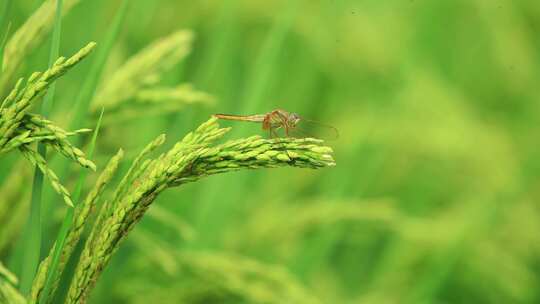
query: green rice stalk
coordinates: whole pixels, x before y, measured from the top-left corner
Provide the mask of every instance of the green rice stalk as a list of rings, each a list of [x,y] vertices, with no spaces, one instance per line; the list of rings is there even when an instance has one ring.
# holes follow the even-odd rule
[[[25,118],[27,121],[28,125],[32,125],[38,128],[40,128],[52,133],[59,138],[66,138],[69,136],[74,135],[79,133],[83,133],[93,131],[90,129],[82,129],[70,132],[64,130],[60,127],[56,126],[52,121],[48,120],[42,116],[34,114],[28,114]]]
[[[104,224],[106,219],[112,215],[112,202],[116,202],[122,197],[126,195],[126,193],[135,181],[147,167],[150,162],[143,162],[142,160],[152,152],[164,143],[166,138],[164,134],[162,134],[155,139],[146,146],[133,161],[132,164],[122,179],[117,187],[112,200],[105,201],[101,207],[98,217],[94,226],[99,227]],[[93,243],[96,239],[98,231],[93,229],[88,241],[89,243]]]
[[[102,208],[98,220],[93,228],[89,239],[86,243],[75,272],[75,277],[69,289],[67,303],[85,303],[89,293],[118,246],[144,214],[160,193],[168,188],[199,179],[204,176],[247,168],[256,169],[283,166],[294,166],[306,168],[318,168],[335,165],[330,148],[321,145],[321,141],[313,139],[292,139],[266,140],[256,137],[232,141],[213,147],[209,146],[228,132],[231,128],[220,128],[216,118],[212,118],[178,142],[168,151],[151,160],[142,162],[138,159],[131,167],[128,175],[137,172],[137,179],[130,183],[123,182],[117,190],[118,195],[109,203],[108,208]],[[125,182],[130,180],[134,177],[124,177]]]
[[[130,186],[139,176],[141,172],[137,168],[146,167],[141,165],[142,160],[165,142],[166,138],[165,134],[162,134],[155,139],[146,146],[133,161],[132,164],[117,187],[117,189],[114,194],[113,201],[117,200],[121,197],[125,195]]]
[[[79,92],[75,99],[73,106],[74,112],[70,124],[69,122],[70,129],[78,128],[86,119],[90,103],[94,96],[98,82],[101,76],[102,72],[111,50],[115,42],[126,14],[129,3],[129,0],[123,0],[112,21],[109,29],[104,40],[97,52]],[[69,163],[64,162],[59,170],[61,176],[67,175],[69,170]],[[75,145],[79,145],[80,141],[74,141]]]
[[[3,38],[0,43],[0,71],[4,70],[3,69],[3,63],[5,46],[7,42],[7,37],[9,36],[9,32],[11,27],[11,23],[9,23]],[[6,13],[7,13],[7,9],[10,3],[10,0],[6,0],[4,6],[4,12],[0,12],[0,28],[3,28],[3,18]]]
[[[7,153],[23,145],[29,145],[38,142],[42,142],[47,146],[56,149],[67,157],[80,164],[82,167],[89,168],[95,171],[95,166],[91,161],[87,159],[84,153],[70,143],[67,139],[67,137],[92,131],[89,129],[81,129],[73,131],[66,131],[40,116],[35,114],[26,114],[19,127],[11,139],[4,147],[0,149],[0,155]],[[2,112],[0,110],[0,117]]]
[[[94,96],[98,82],[101,76],[103,69],[120,30],[128,8],[129,0],[123,0],[114,18],[103,42],[98,50],[94,60],[91,65],[90,69],[78,95],[75,100],[74,107],[74,113],[73,118],[70,124],[70,128],[73,129],[80,127],[82,121],[84,122],[89,109],[90,103]],[[94,110],[96,114],[104,107],[96,107]],[[60,172],[66,171],[65,169]]]
[[[239,296],[248,303],[300,303],[311,304],[322,303],[310,292],[286,269],[282,267],[265,263],[243,256],[216,252],[185,251],[177,254],[179,260],[182,266],[193,271],[195,275],[216,288],[224,290]]]
[[[80,165],[85,168],[91,169],[92,171],[96,171],[96,167],[94,163],[86,158],[84,152],[70,144],[67,140],[62,140],[60,141],[55,141],[50,144],[53,148],[68,158],[73,160]]]
[[[46,160],[46,146],[39,142],[37,144],[37,154],[29,158],[34,160],[34,177],[32,187],[32,193],[29,220],[27,226],[27,230],[30,236],[25,243],[21,290],[25,295],[30,291],[32,278],[33,278],[37,270],[41,253],[41,211],[44,168],[43,164]],[[50,69],[56,65],[54,61],[59,55],[62,11],[62,0],[58,0],[55,12],[55,20],[48,65]],[[47,92],[46,86],[43,91],[46,92],[41,111],[45,116],[49,115],[53,103],[55,90],[55,83],[51,81]],[[18,128],[19,121],[24,115],[25,110],[24,109],[18,112],[15,109],[14,113],[23,114],[20,119],[17,114],[14,117],[15,125],[6,124],[7,128],[5,129],[8,136],[13,132],[11,128]],[[59,182],[60,187],[54,190],[60,189],[64,196],[69,198],[69,194]],[[25,106],[24,102],[15,103],[13,106]],[[6,112],[6,118],[9,119],[10,107]],[[32,98],[30,93],[28,100],[29,105]],[[6,139],[8,138],[3,136],[0,140]],[[59,62],[64,61],[60,57]],[[5,121],[9,123],[10,119]]]
[[[18,69],[24,62],[27,57],[35,47],[41,44],[52,28],[55,18],[55,13],[57,4],[57,0],[46,0],[34,14],[28,18],[24,24],[16,31],[6,44],[3,56],[3,66],[0,75],[0,92],[4,91],[14,76]],[[61,11],[65,14],[76,4],[81,0],[66,0]]]
[[[191,48],[191,43],[193,35],[191,31],[185,30],[181,30],[170,35],[155,42],[144,49],[130,59],[122,66],[118,68],[99,91],[94,100],[90,111],[95,113],[102,107],[106,107],[108,111],[112,112],[116,110],[126,101],[136,96],[144,88],[156,83],[160,78],[162,73],[178,62],[188,54]]]
[[[16,276],[7,269],[1,261],[0,262],[0,278],[1,278],[14,285],[16,285],[18,284],[18,280]]]
[[[105,125],[116,124],[136,119],[142,116],[146,117],[152,115],[159,115],[173,112],[177,112],[188,105],[197,104],[210,104],[214,102],[214,97],[207,93],[200,91],[194,89],[192,85],[188,84],[182,84],[175,87],[154,87],[142,90],[136,94],[130,103],[119,107],[109,115],[104,123]]]
[[[102,191],[105,185],[113,174],[117,167],[117,162],[112,162],[106,168],[97,182],[94,191],[90,192],[82,207],[78,203],[76,212],[74,209],[68,209],[65,216],[54,245],[46,259],[40,265],[32,286],[30,300],[34,302],[49,303],[49,296],[55,292],[59,283],[63,270],[77,243],[82,232],[82,225],[81,221],[85,221]],[[90,143],[89,154],[92,155],[94,151],[95,145],[100,128],[104,110],[102,110]],[[75,201],[78,202],[84,182],[86,178],[86,173],[84,170],[80,175],[75,191],[74,196]],[[75,217],[77,219],[74,227],[74,212],[78,213]]]
[[[249,169],[270,168],[284,166],[289,166],[305,168],[318,168],[336,165],[331,155],[332,148],[320,146],[321,140],[311,138],[299,139],[290,138],[278,139],[264,139],[259,136],[254,136],[249,138],[229,142],[211,149],[199,155],[198,159],[191,164],[190,170],[179,176],[172,182],[172,185],[179,185],[188,182],[195,181],[202,177],[219,173],[244,169]]]
[[[238,247],[242,246],[242,242],[249,243],[251,247],[260,245],[262,249],[268,243],[274,244],[273,250],[279,252],[281,248],[286,254],[291,254],[290,245],[302,242],[306,235],[313,231],[328,230],[340,224],[353,223],[370,223],[374,225],[379,225],[386,230],[394,231],[399,234],[402,230],[403,224],[407,219],[392,205],[390,200],[379,199],[372,201],[343,201],[339,200],[323,201],[309,201],[292,205],[287,203],[260,208],[246,221],[239,228],[248,233],[232,242],[236,242]],[[279,216],[284,214],[295,214],[292,218]]]
[[[23,120],[23,127],[27,130],[31,130],[30,136],[25,140],[25,144],[29,143],[38,139],[44,141],[44,143],[50,146],[69,158],[80,164],[83,168],[89,168],[95,171],[95,165],[89,160],[82,151],[72,145],[67,139],[67,137],[92,131],[91,129],[81,129],[73,131],[66,131],[56,125],[50,121],[38,115],[32,114],[27,114]]]
[[[3,303],[10,304],[25,304],[26,302],[23,296],[19,293],[15,287],[7,282],[3,281],[0,277],[0,303],[5,304]]]
[[[117,154],[111,159],[101,174],[92,190],[89,193],[82,204],[78,205],[74,213],[72,226],[68,228],[68,232],[65,238],[65,244],[61,252],[57,269],[52,275],[51,284],[53,293],[58,284],[62,273],[69,258],[73,252],[83,232],[84,226],[101,195],[103,191],[114,175],[123,156],[123,151],[119,150]],[[41,292],[44,291],[46,275],[50,267],[55,248],[53,247],[50,253],[40,266],[32,288],[31,298],[32,304],[41,296],[40,303],[48,303],[46,294],[41,295]]]
[[[185,83],[172,88],[166,87],[153,87],[139,91],[135,97],[136,103],[153,104],[161,104],[167,101],[172,101],[176,103],[190,104],[197,103],[210,103],[214,101],[214,97],[209,94],[201,91],[194,90],[193,85]]]
[[[19,293],[15,287],[18,283],[17,277],[13,274],[0,262],[0,303],[5,304],[3,303],[10,304],[22,304],[26,303],[24,297]]]
[[[22,78],[20,78],[16,83],[14,87],[6,97],[0,106],[0,110],[4,110],[4,108],[11,104],[15,99],[20,91],[20,88],[22,84],[24,79]]]
[[[135,272],[143,274],[145,281],[139,282],[141,277],[127,278],[120,283],[121,289],[125,286],[129,295],[125,300],[130,303],[146,303],[155,298],[167,303],[273,303],[321,303],[287,268],[269,263],[260,261],[246,256],[216,251],[184,250],[180,251],[175,249],[143,230],[138,230],[133,235],[135,243],[144,254],[144,258],[130,265]],[[140,288],[138,284],[142,283],[144,287]]]
[[[25,185],[32,176],[30,168],[26,165],[25,161],[21,159],[14,164],[10,172],[6,177],[6,182],[0,188],[0,223],[2,223],[2,229],[0,229],[0,256],[4,256],[7,251],[21,233],[22,228],[28,216],[28,209],[30,201],[30,192],[26,189]]]
[[[72,207],[74,206],[72,201],[71,196],[67,189],[63,186],[54,172],[48,166],[45,160],[40,154],[33,150],[25,146],[21,146],[20,149],[24,156],[29,161],[41,171],[45,177],[47,177],[51,185],[55,191],[62,197],[64,201],[68,206]]]
[[[286,1],[282,4],[285,6],[273,25],[271,30],[266,37],[260,53],[258,55],[251,72],[250,81],[246,86],[245,94],[243,99],[244,105],[241,112],[247,113],[251,113],[260,108],[270,83],[274,78],[279,65],[277,62],[288,34],[297,14],[298,14],[301,1]]]
[[[31,131],[27,130],[26,130],[21,133],[13,137],[7,145],[1,149],[0,150],[0,154],[4,154],[9,152],[14,149],[22,145],[29,144],[33,142],[36,137],[30,137],[31,135]],[[36,140],[53,139],[53,137],[49,137],[45,135],[46,136],[38,136]]]
[[[13,304],[21,304],[26,302],[23,296],[18,292],[14,286],[18,285],[18,280],[16,276],[12,273],[4,266],[2,262],[0,262],[0,303]]]
[[[6,0],[2,2],[4,3],[2,4],[0,4],[0,28],[3,28],[5,24],[6,20],[6,17],[9,11],[10,5],[11,7],[12,0]],[[2,61],[2,57],[0,57],[0,62]]]
[[[34,73],[29,79],[26,86],[18,92],[17,96],[13,100],[13,102],[7,104],[0,120],[0,148],[4,147],[21,123],[25,115],[28,111],[30,107],[47,89],[53,82],[88,55],[95,47],[95,43],[91,42],[70,58],[66,60],[65,58],[61,57],[52,65],[52,67],[43,73]]]

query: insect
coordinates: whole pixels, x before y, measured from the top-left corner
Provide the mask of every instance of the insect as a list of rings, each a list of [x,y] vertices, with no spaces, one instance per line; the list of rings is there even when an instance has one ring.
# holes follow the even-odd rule
[[[303,118],[296,113],[292,113],[281,109],[277,109],[265,114],[247,115],[214,114],[214,117],[226,120],[241,121],[245,121],[258,123],[262,123],[262,129],[269,132],[271,138],[280,137],[278,132],[283,130],[285,137],[300,137],[298,138],[311,137],[307,135],[313,133],[320,135],[328,139],[335,139],[339,136],[337,129],[331,126]]]

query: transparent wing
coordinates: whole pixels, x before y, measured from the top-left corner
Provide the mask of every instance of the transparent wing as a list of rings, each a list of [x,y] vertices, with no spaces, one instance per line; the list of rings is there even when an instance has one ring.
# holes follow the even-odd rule
[[[310,137],[319,138],[327,140],[335,140],[339,138],[339,134],[338,130],[334,127],[317,121],[301,118],[294,128],[289,128],[289,136],[297,138],[305,138]]]

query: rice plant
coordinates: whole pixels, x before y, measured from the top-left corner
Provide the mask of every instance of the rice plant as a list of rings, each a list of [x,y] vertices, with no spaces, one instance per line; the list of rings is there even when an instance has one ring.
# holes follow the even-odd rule
[[[538,209],[539,151],[535,135],[538,129],[539,31],[540,10],[535,1],[318,1],[156,1],[0,0],[0,303],[345,303],[539,303],[540,214]],[[339,128],[339,139],[329,140],[315,128],[304,130],[309,136],[289,133],[287,122],[276,122],[280,115],[262,118],[276,108]],[[216,112],[251,118],[260,124],[216,120]],[[280,126],[286,129],[281,136],[272,131]]]

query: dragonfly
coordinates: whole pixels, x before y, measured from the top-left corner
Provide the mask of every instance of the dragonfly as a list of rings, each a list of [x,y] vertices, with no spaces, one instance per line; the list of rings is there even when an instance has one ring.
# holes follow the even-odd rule
[[[312,134],[322,135],[326,139],[336,139],[339,135],[337,129],[329,125],[323,124],[312,120],[306,119],[298,114],[281,109],[276,109],[265,114],[245,115],[221,114],[214,114],[215,118],[226,120],[252,122],[262,124],[262,129],[269,132],[271,138],[280,137],[278,132],[283,130],[285,137],[294,137],[298,138],[313,137]]]

